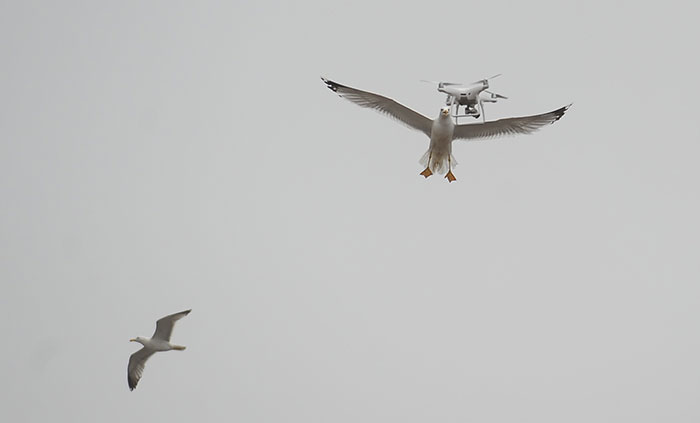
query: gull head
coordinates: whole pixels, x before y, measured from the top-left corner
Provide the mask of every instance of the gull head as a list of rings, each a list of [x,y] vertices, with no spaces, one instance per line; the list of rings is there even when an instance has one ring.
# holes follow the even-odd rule
[[[441,115],[444,116],[449,116],[450,110],[450,108],[448,107],[445,107],[441,108]]]
[[[140,337],[138,337],[128,340],[131,342],[137,342],[142,344],[145,345],[144,341],[145,341],[144,339]]]

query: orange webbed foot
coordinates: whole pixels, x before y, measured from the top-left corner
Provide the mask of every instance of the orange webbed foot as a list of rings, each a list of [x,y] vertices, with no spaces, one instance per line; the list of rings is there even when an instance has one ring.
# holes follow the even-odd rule
[[[433,174],[429,167],[425,167],[427,168],[419,174],[423,176],[426,178],[427,178]]]
[[[456,180],[456,178],[452,172],[451,173],[451,169],[445,176],[445,177],[450,183]]]

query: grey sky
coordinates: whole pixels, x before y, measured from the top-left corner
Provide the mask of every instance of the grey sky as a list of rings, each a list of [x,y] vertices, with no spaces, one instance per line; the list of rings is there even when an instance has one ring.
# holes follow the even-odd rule
[[[700,71],[695,52],[699,35],[691,2],[590,2],[576,6],[554,2],[371,2],[339,5],[332,2],[147,2],[5,2],[0,5],[0,258],[0,330],[4,340],[0,355],[0,421],[231,421],[251,423],[464,422],[696,422],[700,417],[698,241],[700,125],[696,116]],[[541,113],[575,102],[563,120],[531,136],[455,145],[457,183],[419,177],[418,160],[428,146],[427,137],[335,96],[319,81],[320,74],[357,88],[379,92],[434,118],[445,98],[418,79],[473,80],[503,72],[492,88],[511,98],[487,109],[488,118]],[[156,318],[188,308],[194,311],[175,328],[173,340],[188,350],[160,354],[149,362],[136,392],[126,385],[126,360],[137,347],[128,338],[152,335]]]

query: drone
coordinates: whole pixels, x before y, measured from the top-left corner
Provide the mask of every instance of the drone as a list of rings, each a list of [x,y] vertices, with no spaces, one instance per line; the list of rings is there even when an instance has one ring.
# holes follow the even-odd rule
[[[477,119],[481,117],[485,123],[486,119],[483,103],[495,103],[499,99],[507,99],[508,97],[489,91],[489,80],[496,78],[502,74],[497,75],[467,84],[451,82],[441,82],[422,80],[422,82],[427,82],[437,84],[437,91],[447,94],[446,105],[452,108],[454,105],[454,111],[453,116],[456,120],[460,117],[473,117]],[[465,106],[464,114],[460,115],[459,110],[460,106]]]

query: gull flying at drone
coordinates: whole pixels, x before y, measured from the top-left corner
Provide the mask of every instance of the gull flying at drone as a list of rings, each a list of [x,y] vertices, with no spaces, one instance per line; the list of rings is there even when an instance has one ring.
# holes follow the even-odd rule
[[[450,82],[441,82],[422,80],[422,82],[427,82],[437,84],[437,91],[447,94],[446,105],[451,107],[455,106],[453,117],[457,118],[471,116],[477,119],[481,116],[485,122],[485,114],[483,102],[494,103],[499,99],[507,99],[508,97],[489,91],[489,81],[502,75],[498,74],[469,84]],[[465,106],[465,114],[459,115],[459,106]]]
[[[457,139],[473,140],[478,139],[486,139],[500,136],[531,133],[560,119],[569,108],[570,104],[553,111],[537,115],[502,119],[488,122],[472,124],[455,124],[450,115],[450,107],[443,107],[437,118],[431,119],[388,98],[377,94],[352,88],[321,77],[327,87],[342,97],[362,107],[374,109],[395,119],[413,129],[420,131],[430,138],[430,146],[419,162],[426,167],[420,174],[426,178],[434,173],[441,173],[446,170],[445,178],[450,182],[456,180],[451,168],[457,164],[452,154],[452,140]]]

